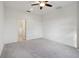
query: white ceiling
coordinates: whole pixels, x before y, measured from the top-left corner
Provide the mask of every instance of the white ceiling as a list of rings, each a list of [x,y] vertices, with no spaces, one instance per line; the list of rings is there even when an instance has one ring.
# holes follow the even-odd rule
[[[60,7],[68,6],[68,5],[76,2],[71,1],[49,1],[48,3],[52,4],[54,6],[52,8],[48,7],[45,7],[41,10],[40,11],[39,6],[36,6],[32,7],[31,4],[36,2],[34,1],[5,1],[4,3],[6,8],[9,8],[14,9],[19,11],[24,12],[30,9],[31,8],[33,8],[32,13],[41,14],[42,14],[42,11],[44,14],[45,11],[49,11],[53,9],[57,9],[55,8]]]

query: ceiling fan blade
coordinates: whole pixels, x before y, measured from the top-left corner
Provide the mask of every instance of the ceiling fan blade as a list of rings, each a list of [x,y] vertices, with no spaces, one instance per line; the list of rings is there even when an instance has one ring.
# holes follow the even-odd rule
[[[49,1],[44,1],[47,2]]]
[[[31,4],[32,6],[39,5],[38,3],[36,4]]]
[[[40,9],[41,11],[43,7],[40,7]]]
[[[45,6],[52,7],[52,5],[48,4],[44,4],[47,5]]]
[[[27,12],[32,12],[28,10],[27,10]]]

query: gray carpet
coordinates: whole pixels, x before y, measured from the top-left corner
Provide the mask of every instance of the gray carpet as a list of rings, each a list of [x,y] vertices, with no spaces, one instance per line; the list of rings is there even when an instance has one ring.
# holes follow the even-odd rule
[[[50,40],[39,38],[41,39],[28,40],[28,41],[16,43],[6,44],[3,49],[1,56],[1,58],[78,58],[79,56],[79,51],[76,49],[72,47],[68,46],[58,43],[54,42]]]

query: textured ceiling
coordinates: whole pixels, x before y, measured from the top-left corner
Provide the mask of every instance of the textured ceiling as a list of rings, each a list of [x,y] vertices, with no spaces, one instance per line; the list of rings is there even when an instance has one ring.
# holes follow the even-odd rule
[[[55,9],[59,7],[64,7],[70,5],[68,4],[76,3],[72,1],[49,1],[48,3],[52,4],[54,6],[52,8],[48,7],[44,7],[41,11],[39,8],[39,6],[35,6],[33,7],[32,8],[31,3],[35,3],[35,1],[7,1],[5,2],[4,3],[6,8],[9,8],[17,10],[22,12],[26,12],[25,11],[30,9],[33,8],[32,13],[41,14],[42,14],[42,11],[44,13],[46,11],[52,11],[50,10]]]

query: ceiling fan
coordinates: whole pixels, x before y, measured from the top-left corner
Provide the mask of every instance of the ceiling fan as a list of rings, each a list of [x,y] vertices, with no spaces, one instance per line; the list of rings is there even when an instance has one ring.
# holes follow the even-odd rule
[[[49,1],[38,1],[34,4],[31,4],[31,6],[34,6],[39,5],[40,6],[40,10],[42,10],[44,6],[51,7],[52,7],[52,5],[47,3]],[[32,9],[26,11],[29,13],[30,13]]]
[[[44,6],[51,7],[52,7],[52,5],[47,3],[49,1],[38,1],[34,4],[31,4],[31,6],[34,6],[39,5],[40,7],[40,9],[41,11]]]

